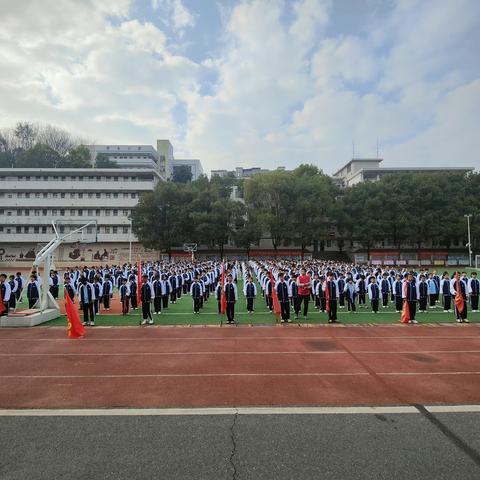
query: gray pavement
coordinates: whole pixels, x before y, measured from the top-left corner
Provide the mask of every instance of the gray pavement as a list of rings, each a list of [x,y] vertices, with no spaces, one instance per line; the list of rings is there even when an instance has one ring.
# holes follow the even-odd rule
[[[442,413],[429,416],[424,414],[272,415],[129,416],[73,417],[0,417],[0,480],[113,479],[117,480],[150,479],[334,479],[338,480],[363,479],[480,480],[480,413]]]

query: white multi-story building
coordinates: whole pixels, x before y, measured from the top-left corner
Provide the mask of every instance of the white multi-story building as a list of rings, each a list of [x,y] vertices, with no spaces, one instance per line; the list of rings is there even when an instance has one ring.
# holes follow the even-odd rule
[[[0,169],[0,262],[10,263],[33,259],[40,246],[51,240],[53,236],[52,220],[61,221],[61,229],[68,229],[91,220],[96,221],[97,244],[66,244],[58,250],[57,261],[114,262],[128,260],[131,241],[134,255],[142,249],[131,231],[130,214],[142,194],[153,190],[156,184],[162,180],[157,168],[144,168],[99,169],[95,168],[77,169],[60,169],[14,168]]]

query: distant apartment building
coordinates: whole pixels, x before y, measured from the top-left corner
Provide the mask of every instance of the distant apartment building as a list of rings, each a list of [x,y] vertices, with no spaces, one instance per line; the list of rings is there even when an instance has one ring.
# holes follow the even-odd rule
[[[449,172],[455,172],[466,173],[475,169],[472,167],[386,167],[381,167],[380,164],[384,159],[377,158],[372,159],[352,159],[346,164],[333,174],[332,179],[341,187],[350,187],[356,184],[366,181],[376,181],[385,175],[399,173],[424,173],[440,171]]]
[[[267,173],[271,171],[271,170],[258,167],[245,168],[241,167],[236,167],[235,170],[211,170],[211,176],[225,177],[229,176],[237,178],[249,178],[255,175],[260,174]],[[278,167],[279,170],[283,170],[285,167]]]

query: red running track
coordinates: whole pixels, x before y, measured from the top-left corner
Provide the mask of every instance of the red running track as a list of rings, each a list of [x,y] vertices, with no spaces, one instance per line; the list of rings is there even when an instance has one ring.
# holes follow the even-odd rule
[[[0,408],[190,407],[235,406],[454,404],[480,403],[480,325],[391,325],[387,326],[255,327],[116,327],[90,329],[86,337],[80,340],[68,340],[64,328],[0,329]]]

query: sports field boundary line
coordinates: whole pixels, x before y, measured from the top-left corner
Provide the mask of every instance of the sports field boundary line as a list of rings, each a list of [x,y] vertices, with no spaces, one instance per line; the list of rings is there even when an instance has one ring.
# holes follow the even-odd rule
[[[228,407],[184,408],[127,408],[83,409],[0,409],[0,417],[48,417],[67,416],[71,417],[98,416],[188,416],[239,415],[355,415],[364,414],[368,415],[391,414],[421,414],[417,407],[408,405],[393,406],[325,406],[317,407],[313,406],[305,407]],[[480,405],[436,405],[423,407],[430,413],[480,413]]]

